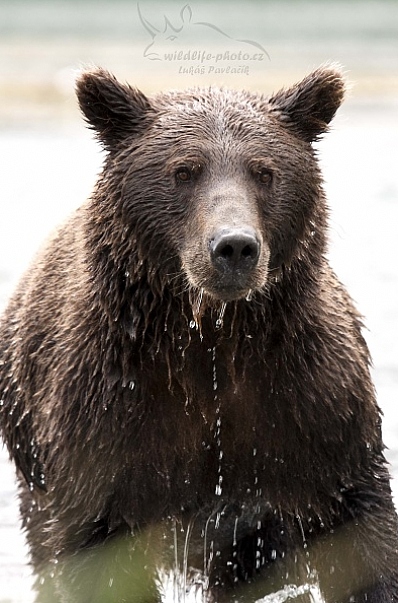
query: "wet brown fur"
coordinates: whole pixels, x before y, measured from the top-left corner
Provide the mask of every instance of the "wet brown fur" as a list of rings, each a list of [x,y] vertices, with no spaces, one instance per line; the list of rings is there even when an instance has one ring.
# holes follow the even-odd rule
[[[320,173],[311,143],[325,132],[343,97],[344,85],[339,71],[324,66],[296,85],[271,97],[213,89],[162,94],[148,100],[141,92],[120,84],[103,69],[82,74],[76,90],[84,115],[109,153],[92,197],[53,236],[24,276],[1,321],[0,417],[2,434],[18,469],[24,524],[38,581],[39,601],[97,601],[94,567],[88,563],[115,535],[145,534],[147,529],[172,522],[197,526],[195,546],[202,552],[204,527],[219,512],[220,529],[211,532],[220,553],[203,571],[209,580],[209,600],[235,600],[251,601],[289,583],[287,566],[294,556],[315,570],[325,599],[377,602],[398,601],[396,522],[380,431],[380,414],[369,372],[369,354],[361,332],[361,318],[325,259],[327,212]],[[249,222],[261,235],[261,258],[235,299],[228,299],[222,324],[216,325],[223,303],[219,280],[208,260],[207,243],[218,223]],[[103,601],[156,601],[160,598],[154,585],[133,596],[134,564],[128,564],[129,584]],[[273,172],[272,184],[260,187],[253,175],[259,162]],[[195,176],[189,184],[176,183],[175,170],[187,164]],[[239,590],[241,583],[256,583],[269,573],[271,582],[261,590]],[[327,540],[330,534],[346,528],[342,551]],[[114,565],[97,570],[113,579]],[[232,534],[237,521],[239,542],[232,544]],[[86,551],[75,567],[69,560]],[[193,564],[204,553],[192,553]]]

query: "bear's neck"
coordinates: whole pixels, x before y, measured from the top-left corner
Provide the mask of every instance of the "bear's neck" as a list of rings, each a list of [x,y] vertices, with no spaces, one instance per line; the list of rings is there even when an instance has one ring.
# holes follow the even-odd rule
[[[189,361],[194,368],[196,358],[200,368],[200,358],[218,354],[241,378],[249,363],[267,362],[267,351],[284,341],[289,342],[302,327],[309,318],[303,314],[303,308],[314,307],[313,301],[307,302],[308,298],[316,299],[323,270],[318,267],[317,274],[307,271],[302,259],[287,268],[282,266],[264,291],[254,293],[245,299],[225,303],[212,301],[204,295],[198,313],[197,298],[188,292],[177,294],[167,286],[162,286],[157,275],[158,282],[149,282],[145,276],[120,288],[118,300],[107,296],[105,309],[109,329],[115,342],[114,346],[121,350],[121,354],[128,356],[123,363],[129,364],[132,358],[135,365],[141,368],[163,364],[171,375],[181,374]]]

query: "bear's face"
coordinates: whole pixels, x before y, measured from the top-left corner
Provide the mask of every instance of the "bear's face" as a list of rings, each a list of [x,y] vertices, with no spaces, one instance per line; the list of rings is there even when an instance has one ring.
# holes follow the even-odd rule
[[[108,165],[120,175],[120,194],[116,203],[122,221],[140,243],[142,254],[155,258],[166,280],[180,282],[180,288],[205,293],[210,299],[225,302],[247,296],[251,291],[265,289],[271,276],[282,265],[289,265],[317,229],[317,208],[321,195],[321,179],[311,143],[326,129],[343,96],[343,83],[340,75],[332,69],[320,69],[289,90],[281,92],[269,99],[254,94],[209,88],[160,95],[149,101],[142,93],[120,84],[104,71],[84,74],[78,83],[78,96],[84,113],[109,152]]]

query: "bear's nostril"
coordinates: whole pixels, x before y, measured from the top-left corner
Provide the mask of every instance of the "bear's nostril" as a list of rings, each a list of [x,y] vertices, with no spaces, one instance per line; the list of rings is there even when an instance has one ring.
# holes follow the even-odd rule
[[[232,257],[234,253],[234,250],[232,246],[230,245],[225,245],[220,251],[220,256],[222,256],[226,258]]]
[[[241,253],[243,257],[252,257],[252,255],[256,253],[256,251],[252,246],[248,245],[247,245],[242,249]]]

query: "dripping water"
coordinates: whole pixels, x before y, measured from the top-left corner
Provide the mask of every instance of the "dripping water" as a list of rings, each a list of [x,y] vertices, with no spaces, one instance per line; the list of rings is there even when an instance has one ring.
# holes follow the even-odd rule
[[[221,449],[221,418],[222,417],[218,416],[216,422],[216,430],[215,434],[216,442],[218,450],[218,481],[215,488],[215,493],[218,497],[222,495],[222,484],[223,480],[222,471],[222,463],[223,453]]]
[[[204,293],[204,289],[201,288],[197,297],[192,304],[192,310],[193,318],[189,324],[190,328],[196,328],[199,332],[202,340],[201,325],[201,309],[203,298]]]
[[[264,565],[265,559],[263,553],[263,542],[260,531],[262,526],[261,521],[257,521],[257,532],[255,554],[255,565],[256,569],[260,569],[261,565]],[[261,490],[258,483],[258,474],[256,462],[255,462],[257,454],[257,448],[253,446],[253,481],[255,496],[259,498],[261,495]],[[255,428],[252,429],[255,431]]]
[[[218,397],[217,394],[217,390],[218,386],[217,381],[217,375],[215,359],[216,357],[216,349],[214,346],[212,349],[212,353],[213,373],[213,389],[215,393],[214,395],[214,399],[216,402]]]
[[[183,603],[185,603],[187,591],[188,557],[190,540],[192,532],[194,521],[192,517],[188,524],[186,531],[183,558]]]
[[[222,471],[222,464],[223,452],[221,446],[221,427],[220,404],[217,391],[218,386],[217,381],[216,356],[216,349],[214,346],[212,355],[213,367],[213,379],[214,401],[216,404],[216,420],[214,436],[218,453],[218,481],[215,488],[215,494],[220,497],[222,493],[222,484],[223,480]]]
[[[179,597],[178,591],[179,591],[178,579],[179,573],[178,553],[178,549],[177,530],[176,519],[174,517],[172,524],[172,528],[174,548],[174,563],[173,582],[173,586],[174,602],[177,594],[177,602]]]
[[[227,305],[226,302],[223,302],[220,309],[218,317],[215,324],[215,328],[217,329],[221,329],[223,325],[224,317],[226,306]]]
[[[237,569],[238,571],[237,554],[238,556],[237,545],[237,531],[239,518],[240,517],[236,516],[234,525],[233,538],[233,550],[232,559],[233,567],[234,583],[238,582]]]
[[[209,515],[209,516],[206,521],[204,532],[204,559],[203,557],[204,569],[203,571],[205,584],[207,587],[209,577],[209,573],[211,558],[207,556],[207,537],[209,524],[211,520],[212,515]]]
[[[307,547],[307,543],[303,526],[301,518],[299,514],[297,512],[296,515],[296,519],[298,523],[299,527],[303,542],[303,548],[306,549]]]

